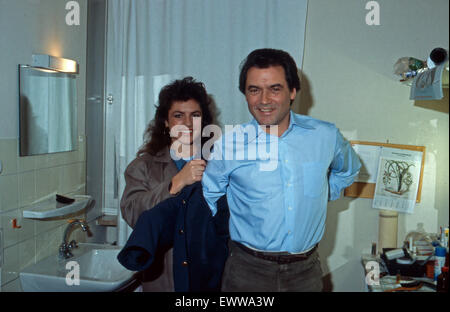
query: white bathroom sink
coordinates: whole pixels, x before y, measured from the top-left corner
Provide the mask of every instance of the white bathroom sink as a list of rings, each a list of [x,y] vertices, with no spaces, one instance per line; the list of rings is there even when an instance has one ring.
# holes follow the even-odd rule
[[[78,248],[72,249],[73,257],[66,260],[60,260],[57,253],[23,269],[19,274],[23,292],[103,292],[114,291],[120,288],[134,279],[134,272],[128,270],[118,262],[117,256],[121,249],[121,247],[103,244],[86,244],[80,243]]]

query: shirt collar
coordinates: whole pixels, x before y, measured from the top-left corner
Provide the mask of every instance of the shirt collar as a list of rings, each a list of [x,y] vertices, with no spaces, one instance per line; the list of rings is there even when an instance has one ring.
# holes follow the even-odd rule
[[[291,109],[290,114],[290,124],[288,130],[292,125],[311,130],[316,128],[312,126],[306,122],[306,117],[302,115],[298,114],[295,114]]]
[[[301,115],[297,114],[295,114],[291,109],[290,111],[290,119],[288,129],[284,132],[282,136],[284,136],[288,134],[292,129],[295,126],[310,130],[314,129],[316,128],[307,123],[305,117]],[[256,139],[259,135],[263,134],[267,134],[266,133],[259,125],[255,118],[253,118],[248,124],[244,125],[244,127],[250,125],[254,126],[257,130],[256,136],[248,138],[248,143],[249,143]]]
[[[179,160],[184,160],[182,161],[188,162],[192,160],[193,158],[194,160],[194,155],[193,155],[189,157],[183,158],[185,157],[177,157],[175,153],[176,152],[171,149],[170,148],[169,154],[172,160],[176,161]]]

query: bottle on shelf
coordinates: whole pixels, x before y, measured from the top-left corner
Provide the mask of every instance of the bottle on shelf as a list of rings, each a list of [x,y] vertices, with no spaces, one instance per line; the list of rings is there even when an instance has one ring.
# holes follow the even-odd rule
[[[449,267],[442,267],[441,272],[441,273],[437,278],[437,284],[436,291],[439,292],[448,292],[449,280],[448,281],[449,275]]]
[[[445,264],[446,252],[446,248],[438,246],[438,247],[435,248],[435,261],[434,280],[437,280],[437,277],[441,274],[442,266],[443,268]]]

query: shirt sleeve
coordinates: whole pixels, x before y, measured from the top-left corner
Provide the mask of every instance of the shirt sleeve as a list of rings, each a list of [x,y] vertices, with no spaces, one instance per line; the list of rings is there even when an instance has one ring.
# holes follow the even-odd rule
[[[210,160],[208,162],[202,178],[203,195],[211,210],[213,217],[217,212],[217,202],[219,198],[226,194],[226,190],[229,182],[229,179],[222,153],[222,140],[218,140],[214,145],[213,150],[211,154]]]
[[[358,156],[348,141],[344,139],[344,138],[338,129],[336,129],[336,141],[334,157],[330,167],[329,184],[330,191],[329,194],[329,200],[335,200],[340,198],[343,189],[351,185],[358,174],[361,166],[361,163]]]

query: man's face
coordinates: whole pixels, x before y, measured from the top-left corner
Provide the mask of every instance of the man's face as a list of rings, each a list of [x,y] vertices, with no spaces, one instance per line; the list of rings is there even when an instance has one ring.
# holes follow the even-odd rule
[[[289,123],[290,102],[295,99],[296,93],[295,88],[290,91],[285,76],[285,72],[283,66],[271,66],[267,68],[262,68],[252,67],[248,70],[247,74],[245,92],[246,99],[248,104],[248,108],[250,112],[260,125],[278,125],[278,136],[281,136],[284,131],[288,129]]]

